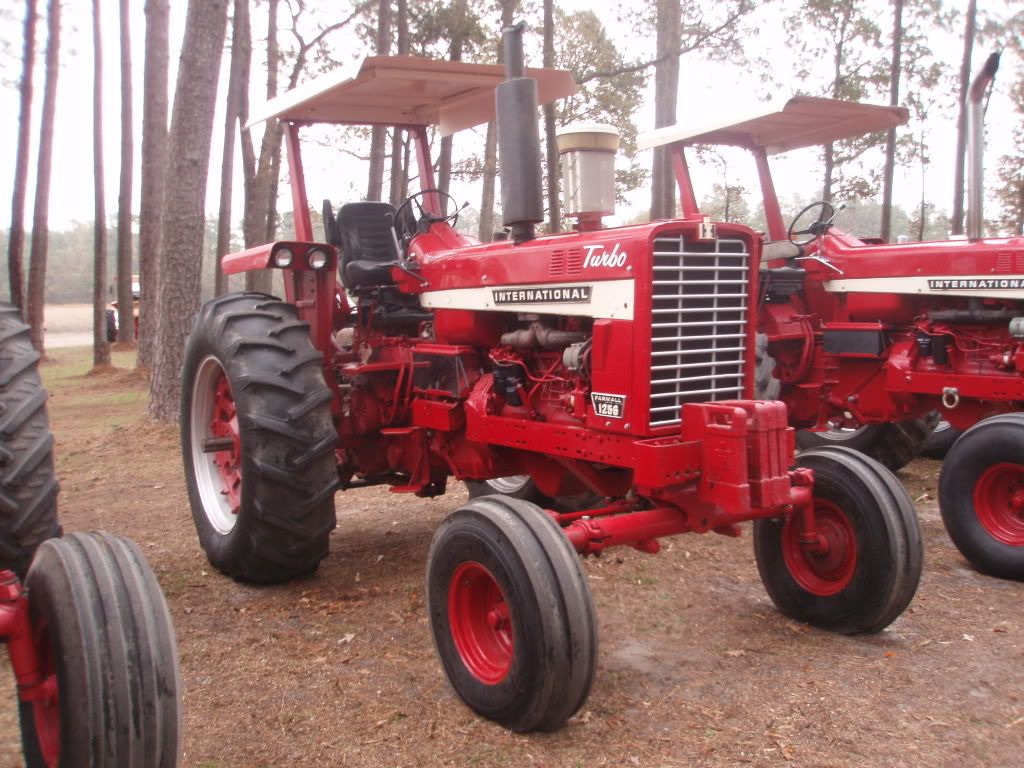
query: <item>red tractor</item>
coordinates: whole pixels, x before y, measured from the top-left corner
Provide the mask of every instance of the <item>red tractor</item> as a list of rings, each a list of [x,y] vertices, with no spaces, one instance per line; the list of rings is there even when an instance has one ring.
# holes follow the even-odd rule
[[[224,272],[282,269],[287,299],[252,293],[223,296],[203,306],[188,344],[183,372],[182,443],[191,507],[201,544],[213,566],[238,579],[273,583],[311,572],[327,554],[336,491],[383,484],[395,491],[435,497],[451,478],[477,482],[510,475],[530,476],[546,498],[590,498],[587,508],[558,513],[518,498],[489,495],[473,499],[439,525],[428,557],[426,598],[435,646],[451,685],[473,710],[516,731],[556,729],[585,702],[596,669],[597,637],[591,594],[577,554],[596,554],[619,544],[657,553],[661,537],[684,532],[739,534],[739,523],[752,520],[757,567],[772,599],[785,615],[843,633],[880,631],[900,615],[916,591],[922,564],[921,540],[911,499],[889,470],[851,450],[822,447],[794,458],[793,434],[783,404],[751,400],[761,239],[748,227],[685,220],[604,229],[587,190],[607,189],[611,176],[579,185],[595,169],[577,141],[576,232],[535,237],[542,214],[537,105],[575,92],[569,72],[524,69],[520,25],[504,31],[507,80],[499,67],[386,56],[367,59],[358,70],[323,77],[272,101],[262,115],[284,122],[297,237],[224,257]],[[324,207],[325,243],[313,238],[298,133],[311,123],[390,125],[407,130],[417,151],[420,189],[397,207],[374,201]],[[505,239],[483,245],[457,232],[449,195],[434,188],[427,127],[436,124],[446,134],[493,119],[498,124]],[[593,146],[605,152],[607,137],[593,136]]]
[[[31,346],[29,329],[16,306],[0,303],[0,601],[0,639],[5,643],[17,684],[19,716],[25,762],[28,767],[91,766],[106,768],[164,766],[171,768],[177,764],[181,726],[181,682],[174,634],[168,609],[157,580],[138,547],[127,539],[104,533],[74,533],[62,537],[57,521],[58,483],[54,472],[53,445],[45,405],[47,397],[37,370],[39,355]]]
[[[981,238],[983,97],[997,70],[998,55],[991,57],[969,91],[969,203],[967,239],[893,244],[853,237],[831,225],[836,209],[825,201],[806,207],[786,229],[766,162],[769,154],[833,141],[898,125],[907,120],[906,110],[797,96],[779,111],[721,125],[697,128],[673,127],[641,137],[640,146],[671,145],[685,220],[700,220],[683,148],[697,144],[722,144],[745,147],[754,154],[761,182],[768,229],[757,297],[759,325],[766,338],[792,426],[819,430],[805,433],[803,440],[851,445],[902,464],[921,446],[936,412],[953,427],[967,430],[948,451],[939,481],[940,505],[947,531],[964,556],[981,571],[1003,577],[1024,579],[1024,239]]]

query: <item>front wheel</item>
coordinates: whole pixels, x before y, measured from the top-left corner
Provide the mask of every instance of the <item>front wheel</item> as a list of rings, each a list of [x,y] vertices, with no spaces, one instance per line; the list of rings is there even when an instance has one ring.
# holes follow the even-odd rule
[[[175,637],[166,602],[153,573],[137,546],[132,541],[103,533],[75,533],[42,544],[26,578],[32,634],[40,656],[43,694],[31,701],[20,701],[20,719],[26,766],[41,768],[57,765],[108,768],[123,766],[174,766],[177,762],[181,729],[181,682]]]
[[[335,455],[336,433],[330,410],[332,395],[323,378],[320,353],[313,348],[307,324],[298,320],[293,306],[265,295],[248,293],[225,296],[204,305],[188,340],[183,371],[181,433],[185,472],[192,513],[201,544],[213,566],[235,578],[260,582],[280,582],[314,571],[328,552],[328,537],[335,524],[334,493],[339,483]]]
[[[814,470],[813,501],[817,540],[811,545],[802,540],[799,512],[780,518],[756,521],[754,525],[754,547],[759,573],[771,599],[785,616],[844,634],[880,632],[902,613],[916,592],[922,570],[923,548],[914,507],[909,494],[891,473],[875,461],[847,448],[821,448],[800,453],[797,464]]]
[[[944,524],[953,542],[968,561],[983,573],[1001,578],[1024,579],[1024,414],[1012,413],[995,416],[978,423],[963,433],[946,456],[939,478],[939,503]]]
[[[475,712],[516,732],[557,729],[582,706],[589,692],[596,667],[597,639],[592,597],[580,561],[561,529],[536,505],[518,499],[488,496],[470,502],[443,521],[434,536],[427,565],[427,600],[433,640],[446,675],[460,697]]]

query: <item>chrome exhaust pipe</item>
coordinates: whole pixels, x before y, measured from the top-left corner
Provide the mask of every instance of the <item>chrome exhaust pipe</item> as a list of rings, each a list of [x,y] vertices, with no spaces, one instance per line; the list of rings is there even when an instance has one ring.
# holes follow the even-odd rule
[[[969,89],[967,101],[967,131],[968,207],[966,221],[966,234],[969,241],[981,239],[984,222],[983,215],[984,180],[983,175],[984,143],[984,108],[981,103],[985,92],[993,80],[999,65],[1000,53],[996,52],[990,55],[980,73],[976,76]]]

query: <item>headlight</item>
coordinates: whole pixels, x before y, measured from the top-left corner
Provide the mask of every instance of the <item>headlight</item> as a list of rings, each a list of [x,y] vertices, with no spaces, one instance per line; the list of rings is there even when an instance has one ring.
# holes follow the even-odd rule
[[[307,253],[307,262],[310,267],[315,270],[318,270],[322,268],[327,264],[329,259],[326,251],[318,248],[314,248]]]
[[[293,260],[293,252],[288,247],[282,247],[275,252],[274,257],[274,262],[277,267],[286,268],[292,264]]]

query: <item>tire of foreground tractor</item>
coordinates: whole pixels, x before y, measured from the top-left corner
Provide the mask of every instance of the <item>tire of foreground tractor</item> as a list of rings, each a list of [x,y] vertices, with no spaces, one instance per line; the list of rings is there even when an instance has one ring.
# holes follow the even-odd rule
[[[26,765],[32,768],[50,766],[111,768],[176,766],[181,732],[181,680],[174,632],[164,596],[140,549],[130,540],[103,533],[74,533],[41,545],[26,580],[33,636],[40,651],[44,677],[54,676],[57,697],[18,703]]]
[[[267,583],[281,582],[313,572],[328,552],[328,537],[335,524],[334,494],[339,484],[335,455],[336,433],[330,410],[332,395],[323,378],[320,353],[312,346],[308,324],[298,320],[293,306],[268,295],[248,293],[223,296],[203,306],[188,341],[183,370],[181,433],[185,472],[193,517],[202,547],[213,566],[236,579]],[[218,451],[213,440],[225,447]]]
[[[549,497],[541,492],[529,475],[513,475],[481,481],[465,481],[469,497],[473,499],[487,495],[498,495],[528,501],[542,508],[562,512],[572,512],[592,509],[600,505],[602,497],[590,491],[570,496]]]
[[[940,460],[944,458],[963,431],[956,428],[944,420],[940,420],[922,448],[920,454],[921,456]]]
[[[939,477],[939,503],[944,524],[952,540],[964,557],[980,572],[1002,578],[1024,580],[1024,413],[997,415],[980,422],[963,433],[946,456]]]
[[[589,693],[596,667],[597,637],[591,592],[579,559],[561,529],[536,505],[516,499],[491,495],[470,502],[443,521],[433,537],[427,567],[427,601],[434,644],[447,677],[460,697],[473,711],[516,732],[556,730],[583,705]]]
[[[933,413],[923,418],[889,423],[870,424],[849,432],[837,430],[818,432],[807,430],[797,430],[796,441],[799,450],[822,447],[844,447],[856,450],[878,461],[890,470],[897,471],[917,457],[938,421],[938,413]]]
[[[0,568],[13,570],[23,578],[37,548],[44,540],[61,535],[57,520],[57,498],[59,489],[53,463],[53,437],[50,431],[45,405],[47,396],[38,372],[39,355],[31,346],[29,326],[22,321],[19,309],[8,304],[0,304]]]
[[[818,529],[829,548],[825,554],[811,554],[801,547],[798,515],[754,521],[754,549],[759,572],[770,598],[785,616],[844,634],[879,632],[895,620],[908,606],[919,584],[923,561],[922,541],[914,506],[908,493],[891,472],[872,459],[846,447],[812,449],[798,455],[797,465],[815,470],[814,503]]]

